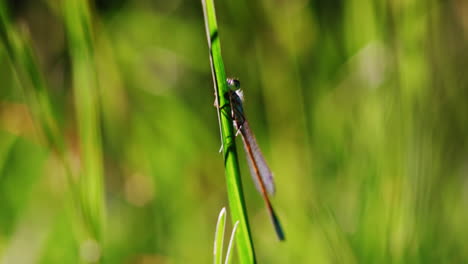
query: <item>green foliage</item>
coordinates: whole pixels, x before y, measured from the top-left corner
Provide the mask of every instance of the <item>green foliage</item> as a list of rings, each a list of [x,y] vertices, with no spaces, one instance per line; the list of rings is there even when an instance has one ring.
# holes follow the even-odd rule
[[[221,264],[222,262],[223,257],[222,256],[223,252],[224,238],[226,222],[226,210],[224,207],[220,212],[216,226],[215,236],[214,247],[214,263],[217,264]]]
[[[375,1],[371,0],[311,1],[292,0],[288,1],[215,1],[219,29],[217,43],[222,39],[223,62],[227,75],[241,79],[246,99],[245,106],[251,126],[275,176],[277,188],[274,203],[288,237],[285,243],[278,243],[262,201],[251,181],[243,153],[239,152],[245,204],[258,263],[464,263],[468,261],[467,223],[468,91],[467,59],[468,31],[466,1]],[[135,1],[2,1],[0,6],[0,263],[212,263],[214,213],[228,202],[232,218],[246,219],[236,209],[232,199],[241,179],[222,176],[224,167],[239,175],[232,155],[219,154],[219,125],[213,104],[213,91],[201,2],[139,0]],[[240,251],[241,240],[247,241],[247,222],[240,221],[235,246]],[[229,133],[231,122],[221,120],[223,135]],[[232,254],[232,263],[240,263],[242,255]],[[225,75],[222,69],[217,83],[224,86]],[[225,156],[232,160],[223,165]]]
[[[226,210],[224,207],[220,212],[216,226],[215,238],[214,245],[214,262],[212,263],[219,264],[223,264],[223,254],[224,238],[226,226]],[[226,252],[226,255],[224,263],[226,264],[230,263],[231,258],[232,254],[232,248],[234,247],[235,241],[236,233],[239,222],[236,222],[233,228]]]
[[[212,0],[202,1],[209,52],[211,66],[215,92],[215,104],[217,108],[218,118],[221,134],[226,178],[229,201],[233,222],[239,222],[240,226],[240,230],[236,240],[237,240],[240,263],[255,263],[255,254],[250,235],[250,233],[240,177],[240,172],[235,142],[235,134],[231,117],[230,118],[229,108],[222,107],[229,103],[227,99],[224,95],[229,89],[227,85],[223,61],[221,53],[220,41],[215,12],[214,4]]]
[[[96,68],[94,60],[93,40],[89,8],[86,2],[77,0],[68,0],[63,2],[63,14],[72,65],[72,85],[74,93],[74,104],[76,115],[79,142],[81,168],[79,173],[80,181],[81,206],[83,211],[83,216],[92,239],[101,243],[104,218],[103,167],[101,144],[101,134],[99,108],[99,89],[96,74]]]

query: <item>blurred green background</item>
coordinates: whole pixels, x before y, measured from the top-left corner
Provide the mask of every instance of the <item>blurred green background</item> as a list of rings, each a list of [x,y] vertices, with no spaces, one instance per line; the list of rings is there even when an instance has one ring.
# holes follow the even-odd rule
[[[273,201],[286,233],[287,242],[278,242],[260,196],[251,182],[246,163],[241,164],[250,226],[259,263],[468,263],[468,2],[464,0],[339,0],[239,1],[216,1],[220,38],[227,74],[239,78],[245,91],[247,116],[275,176],[278,191]],[[101,0],[91,1],[69,0],[1,1],[0,90],[0,263],[210,263],[217,216],[222,207],[227,205],[222,154],[218,153],[220,141],[202,10],[200,1]]]

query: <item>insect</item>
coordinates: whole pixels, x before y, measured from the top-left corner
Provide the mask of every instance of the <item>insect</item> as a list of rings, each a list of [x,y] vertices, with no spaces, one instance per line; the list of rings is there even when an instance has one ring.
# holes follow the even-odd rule
[[[236,135],[241,134],[244,148],[246,155],[251,175],[258,191],[262,195],[279,240],[285,240],[285,236],[278,217],[275,212],[268,196],[275,194],[275,188],[273,175],[265,160],[265,159],[261,152],[255,137],[246,118],[243,107],[243,93],[240,87],[240,80],[233,78],[228,78],[227,83],[230,88],[226,95],[229,100],[231,115],[236,131]]]

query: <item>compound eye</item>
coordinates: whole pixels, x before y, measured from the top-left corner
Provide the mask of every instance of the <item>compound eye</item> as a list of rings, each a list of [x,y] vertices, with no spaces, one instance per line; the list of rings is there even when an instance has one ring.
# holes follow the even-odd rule
[[[234,78],[227,78],[227,82],[230,87],[231,85],[231,88],[239,89],[240,87],[240,81],[238,79]]]
[[[237,89],[241,88],[240,87],[240,81],[236,79],[232,80],[234,81],[234,84]]]

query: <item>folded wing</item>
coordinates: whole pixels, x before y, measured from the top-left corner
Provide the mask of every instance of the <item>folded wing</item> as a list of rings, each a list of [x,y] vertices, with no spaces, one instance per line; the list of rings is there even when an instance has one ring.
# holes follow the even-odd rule
[[[245,120],[242,125],[240,129],[244,143],[244,148],[246,153],[249,167],[251,174],[256,186],[258,191],[262,193],[262,184],[258,181],[262,181],[263,185],[268,193],[268,194],[275,194],[275,189],[273,177],[272,173],[266,162],[264,157],[262,154],[260,149],[247,121]]]

